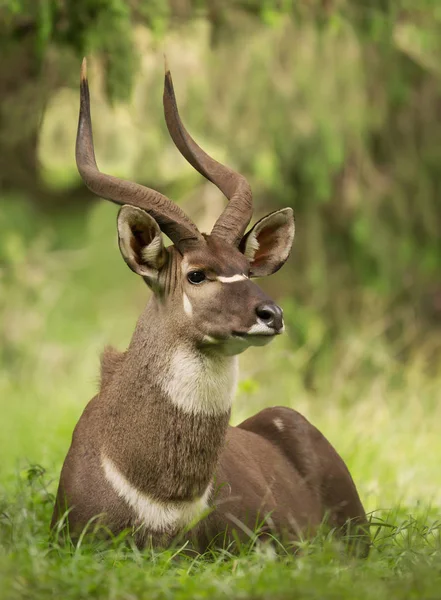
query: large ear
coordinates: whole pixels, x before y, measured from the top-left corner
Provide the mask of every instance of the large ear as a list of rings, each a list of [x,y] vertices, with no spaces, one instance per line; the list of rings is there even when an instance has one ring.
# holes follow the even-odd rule
[[[291,208],[286,208],[274,212],[264,217],[255,224],[252,228],[242,239],[239,248],[250,262],[250,276],[255,277],[259,277],[273,274],[283,266],[290,253],[294,237],[295,231],[293,212]]]
[[[120,251],[125,261],[134,272],[146,279],[146,282],[151,285],[157,280],[158,272],[164,265],[167,259],[167,252],[163,243],[161,231],[156,221],[150,215],[140,208],[125,205],[119,210],[117,225]]]

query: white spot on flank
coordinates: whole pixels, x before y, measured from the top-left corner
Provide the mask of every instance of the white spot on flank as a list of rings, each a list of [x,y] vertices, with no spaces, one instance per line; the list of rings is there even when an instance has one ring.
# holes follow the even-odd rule
[[[224,414],[230,410],[237,382],[238,370],[238,362],[235,356],[214,355],[210,356],[189,348],[180,347],[176,349],[162,377],[162,389],[172,403],[188,414],[204,414],[209,415]]]
[[[218,281],[224,283],[231,283],[248,279],[247,275],[241,274],[235,274],[237,275],[229,276],[230,277],[218,276],[217,279]]]
[[[192,317],[193,312],[192,305],[186,293],[184,291],[183,296],[183,302],[184,312],[188,315],[186,316]]]
[[[164,503],[154,500],[131,484],[108,457],[102,455],[101,462],[107,480],[111,485],[119,497],[123,498],[135,513],[139,522],[146,525],[150,530],[160,532],[173,532],[190,524],[198,519],[208,508],[208,503],[211,490],[211,483],[207,488],[202,497],[186,502],[172,502]]]
[[[275,418],[274,420],[273,418],[273,423],[279,431],[283,431],[285,427],[284,426],[283,422],[281,418]]]

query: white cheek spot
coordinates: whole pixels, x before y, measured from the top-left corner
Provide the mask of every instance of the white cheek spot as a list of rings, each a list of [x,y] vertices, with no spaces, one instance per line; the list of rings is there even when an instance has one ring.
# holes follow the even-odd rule
[[[232,283],[248,279],[248,277],[244,274],[238,274],[228,277],[220,276],[216,277],[217,281],[224,283]]]
[[[216,339],[211,336],[207,335],[204,335],[203,340],[203,342],[211,344],[218,344],[219,342],[220,341]]]
[[[183,305],[184,311],[187,316],[192,317],[193,313],[193,310],[192,305],[186,293],[184,291],[183,296]]]
[[[275,418],[274,420],[273,418],[273,423],[277,429],[281,432],[285,429],[284,423],[283,422],[281,418]]]
[[[201,497],[189,501],[173,502],[157,502],[131,484],[124,475],[109,458],[103,455],[100,460],[107,480],[116,492],[131,508],[134,512],[139,524],[143,524],[149,529],[156,532],[173,532],[194,522],[206,512],[210,504],[208,504],[212,486],[210,483]]]

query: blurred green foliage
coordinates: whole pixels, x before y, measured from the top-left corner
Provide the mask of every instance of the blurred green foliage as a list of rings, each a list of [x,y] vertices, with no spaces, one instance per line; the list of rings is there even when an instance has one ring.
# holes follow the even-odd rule
[[[133,36],[133,19],[138,18],[148,25],[159,29],[168,12],[163,3],[139,1],[128,3],[123,0],[4,0],[1,9],[3,42],[18,45],[22,37],[28,35],[32,37],[34,58],[37,68],[42,69],[44,61],[51,45],[66,46],[70,48],[79,56],[99,51],[106,63],[107,83],[107,91],[110,97],[126,99],[133,81],[135,60],[135,52]]]
[[[441,253],[439,229],[441,222],[441,122],[441,8],[435,0],[318,1],[173,0],[169,2],[133,0],[4,0],[0,5],[0,45],[4,51],[0,80],[0,182],[5,194],[25,193],[29,204],[22,217],[43,229],[29,234],[46,240],[48,250],[80,237],[90,199],[77,177],[72,155],[78,93],[66,91],[75,86],[80,56],[92,55],[92,84],[95,131],[100,165],[117,174],[135,178],[185,200],[190,213],[207,191],[200,178],[179,162],[166,134],[160,105],[162,49],[166,48],[174,71],[182,113],[195,137],[214,154],[242,171],[252,181],[258,213],[291,204],[296,214],[297,232],[292,261],[270,286],[288,298],[286,313],[295,345],[316,344],[305,378],[314,378],[320,364],[328,365],[343,331],[369,325],[389,342],[397,361],[410,361],[416,348],[424,352],[429,370],[436,370],[441,316]],[[63,227],[55,210],[64,206],[80,228],[64,227],[65,237],[46,233]],[[4,221],[5,234],[0,242],[3,256],[18,234],[12,223]],[[130,102],[110,106],[108,100]],[[49,214],[43,214],[39,206],[49,206]]]

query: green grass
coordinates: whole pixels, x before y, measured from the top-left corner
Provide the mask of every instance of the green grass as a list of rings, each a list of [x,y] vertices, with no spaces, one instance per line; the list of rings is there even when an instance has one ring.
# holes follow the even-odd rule
[[[331,536],[300,543],[296,558],[279,546],[276,553],[267,547],[253,547],[233,556],[226,551],[201,557],[189,556],[177,548],[167,552],[141,552],[119,539],[106,546],[59,547],[49,543],[48,530],[57,478],[76,421],[97,387],[100,352],[106,342],[125,347],[147,296],[145,288],[125,266],[116,248],[114,212],[105,205],[96,206],[79,237],[78,223],[39,224],[37,235],[29,235],[20,207],[16,204],[7,217],[19,225],[6,231],[0,241],[0,251],[6,268],[1,271],[0,316],[3,331],[0,346],[0,598],[126,598],[375,598],[440,598],[441,580],[441,494],[440,377],[426,375],[425,352],[416,350],[408,363],[401,363],[395,350],[383,339],[381,322],[368,322],[362,318],[333,342],[333,352],[318,365],[313,387],[304,380],[324,331],[291,299],[284,301],[291,332],[268,348],[251,350],[241,357],[241,379],[232,418],[235,423],[265,406],[283,403],[305,414],[328,437],[348,464],[367,510],[372,514],[374,543],[368,560],[348,559]],[[307,332],[306,341],[296,345],[296,326]],[[83,238],[80,249],[68,240]]]
[[[35,467],[18,479],[9,499],[2,504],[0,521],[1,543],[0,547],[1,597],[10,600],[25,598],[150,598],[320,598],[395,598],[439,598],[441,545],[441,523],[427,512],[412,518],[400,509],[372,517],[377,524],[373,527],[374,541],[370,557],[365,560],[348,558],[330,536],[298,544],[296,557],[278,544],[275,551],[272,547],[253,545],[234,556],[226,550],[197,557],[178,547],[166,552],[140,551],[120,539],[107,544],[93,546],[82,544],[76,548],[48,544],[47,526],[53,499],[47,488],[47,476]]]

